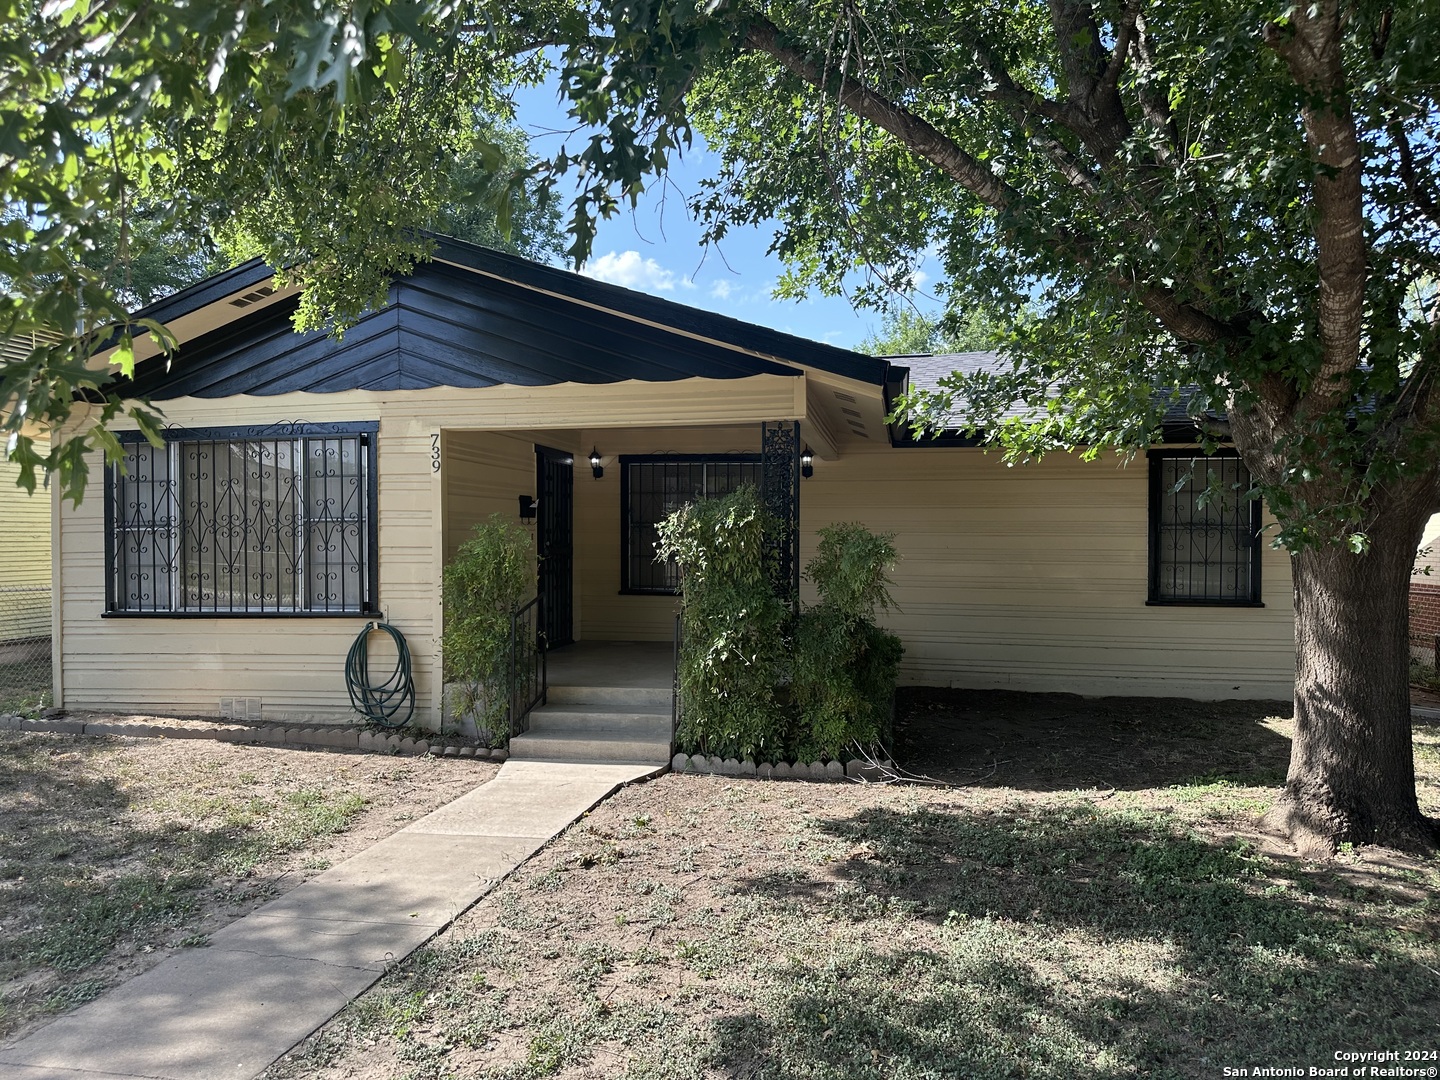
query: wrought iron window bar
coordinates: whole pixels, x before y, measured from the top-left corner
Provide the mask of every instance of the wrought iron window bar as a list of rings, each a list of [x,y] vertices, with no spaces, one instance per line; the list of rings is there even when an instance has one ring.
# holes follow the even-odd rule
[[[262,427],[168,430],[163,447],[154,447],[137,433],[124,433],[124,460],[110,466],[106,505],[107,615],[228,616],[334,616],[375,614],[377,590],[376,423],[359,424],[281,424]]]
[[[1251,476],[1240,458],[1231,451],[1205,455],[1191,450],[1162,450],[1150,452],[1150,563],[1148,604],[1259,606],[1260,602],[1260,548],[1261,503],[1249,497]]]

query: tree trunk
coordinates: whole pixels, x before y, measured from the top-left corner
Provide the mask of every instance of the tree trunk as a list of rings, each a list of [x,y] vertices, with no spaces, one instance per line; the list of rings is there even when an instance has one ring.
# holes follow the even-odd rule
[[[1396,499],[1389,512],[1375,515],[1379,525],[1368,532],[1370,549],[1360,556],[1334,545],[1304,551],[1293,558],[1296,637],[1295,736],[1285,789],[1263,824],[1289,837],[1303,855],[1330,855],[1338,843],[1379,843],[1412,849],[1433,847],[1439,837],[1435,824],[1421,816],[1416,797],[1408,684],[1408,591],[1412,566],[1425,516]]]

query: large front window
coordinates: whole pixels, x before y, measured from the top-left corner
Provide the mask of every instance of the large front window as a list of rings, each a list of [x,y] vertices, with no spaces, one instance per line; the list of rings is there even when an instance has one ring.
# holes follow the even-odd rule
[[[734,454],[729,455],[621,457],[623,518],[622,587],[625,592],[676,594],[679,587],[679,569],[672,561],[657,562],[655,550],[659,523],[677,510],[703,497],[720,497],[747,483],[759,487],[763,476],[760,455]]]
[[[365,614],[375,608],[375,423],[232,428],[170,433],[161,448],[127,433],[123,463],[110,468],[107,516],[109,526],[107,611],[118,614]]]
[[[1232,453],[1207,456],[1191,451],[1153,451],[1150,456],[1150,603],[1255,605],[1260,603],[1260,502],[1250,498],[1251,476],[1237,455]]]

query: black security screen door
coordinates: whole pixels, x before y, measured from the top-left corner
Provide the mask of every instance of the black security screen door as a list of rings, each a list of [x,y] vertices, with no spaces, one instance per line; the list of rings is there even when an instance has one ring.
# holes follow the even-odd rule
[[[573,455],[537,445],[537,525],[538,589],[542,605],[542,630],[548,647],[564,645],[573,641]]]

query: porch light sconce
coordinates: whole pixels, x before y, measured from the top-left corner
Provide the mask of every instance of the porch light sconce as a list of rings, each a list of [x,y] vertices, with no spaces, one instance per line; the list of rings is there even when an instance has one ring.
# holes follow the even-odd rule
[[[601,464],[601,457],[597,448],[592,447],[588,460],[592,471],[592,475],[594,479],[601,479],[604,474],[604,470]]]
[[[814,472],[813,465],[814,455],[807,443],[802,451],[800,460],[801,464],[801,476],[805,478],[812,478]]]
[[[529,495],[518,495],[519,511],[519,516],[521,520],[535,519],[537,515],[537,503],[534,497]]]

